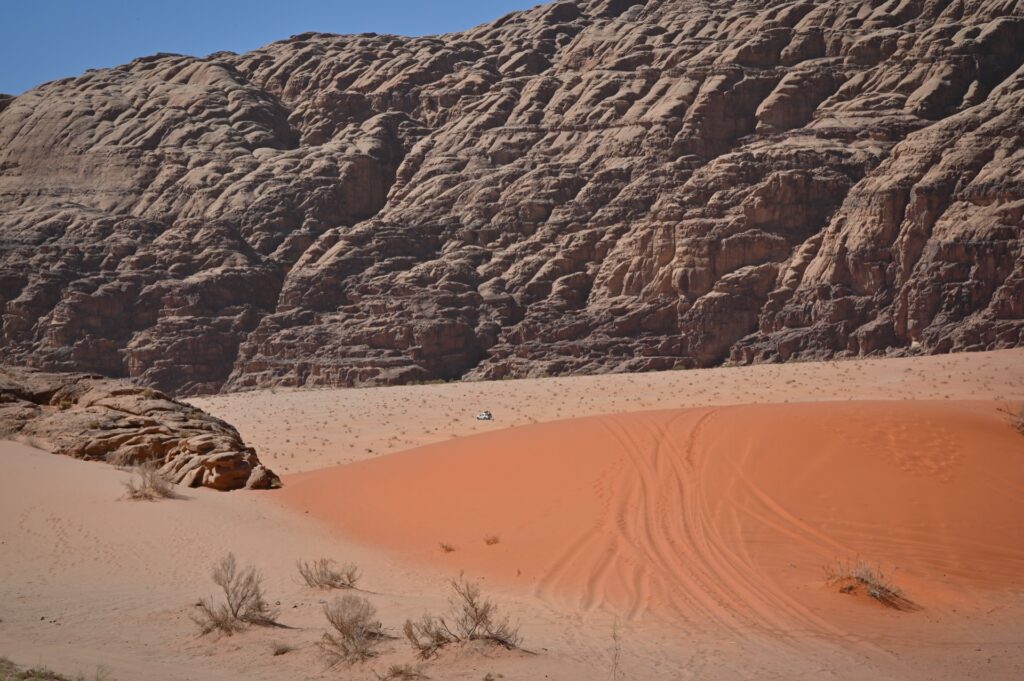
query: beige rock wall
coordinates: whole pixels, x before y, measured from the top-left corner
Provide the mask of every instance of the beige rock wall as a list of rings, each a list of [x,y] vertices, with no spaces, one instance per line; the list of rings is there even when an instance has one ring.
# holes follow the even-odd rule
[[[1011,347],[1024,339],[1024,4],[1013,0],[774,2],[582,0],[544,5],[463,33],[430,38],[304,34],[243,55],[221,53],[200,59],[163,54],[42,86],[10,101],[0,112],[0,357],[50,369],[98,371],[185,394],[271,385],[390,383],[417,380],[597,372],[903,352],[915,341],[926,353]]]

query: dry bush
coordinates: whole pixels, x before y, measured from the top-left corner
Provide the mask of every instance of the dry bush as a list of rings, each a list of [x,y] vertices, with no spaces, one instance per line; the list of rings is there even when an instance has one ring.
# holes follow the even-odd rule
[[[865,561],[859,559],[855,561],[842,561],[831,567],[826,568],[826,576],[829,583],[839,586],[840,592],[849,594],[864,593],[884,605],[899,610],[911,610],[916,608],[915,604],[903,595],[902,591],[877,565],[873,567]]]
[[[173,483],[151,462],[146,462],[132,468],[132,477],[127,481],[123,483],[127,491],[127,498],[134,500],[144,500],[151,501],[163,498],[172,498],[176,497]]]
[[[379,681],[408,681],[429,679],[430,677],[425,674],[420,667],[408,665],[392,665],[384,674],[374,673]]]
[[[403,629],[405,636],[423,659],[431,658],[443,647],[451,644],[472,641],[484,641],[509,649],[519,648],[521,641],[517,626],[513,626],[507,617],[499,619],[497,615],[497,607],[493,602],[483,598],[478,586],[461,578],[450,581],[453,593],[449,600],[451,625],[442,617],[425,614],[418,623],[407,619]]]
[[[349,589],[354,588],[360,576],[357,566],[351,563],[346,563],[339,568],[335,568],[335,561],[324,557],[312,562],[298,561],[297,566],[299,573],[307,586],[319,589]]]
[[[497,616],[497,606],[491,601],[482,598],[479,586],[461,579],[450,581],[454,594],[451,600],[453,618],[457,632],[463,640],[487,640],[510,649],[518,647],[520,640],[517,627],[511,625],[508,616],[499,620]]]
[[[289,644],[280,642],[273,642],[271,645],[271,651],[273,656],[279,656],[284,655],[295,650],[295,647]]]
[[[118,468],[129,469],[135,465],[136,459],[135,455],[129,451],[117,449],[106,453],[104,457],[106,462]]]
[[[619,623],[617,618],[612,628],[612,655],[610,672],[609,677],[612,681],[618,681],[622,678],[620,665],[621,663],[621,642],[619,632]]]
[[[198,613],[192,616],[193,621],[198,625],[204,635],[216,630],[229,635],[243,629],[250,624],[268,625],[273,623],[277,613],[266,601],[263,591],[261,574],[251,565],[239,570],[234,554],[229,554],[214,566],[211,575],[213,581],[222,589],[224,596],[224,603],[214,603],[203,598],[197,605]]]
[[[1003,407],[998,408],[998,410],[1010,417],[1010,424],[1016,431],[1022,435],[1024,435],[1024,404],[1022,404],[1020,408],[1016,411]]]
[[[455,547],[451,544],[442,542],[439,546],[443,552],[448,553],[455,551]]]
[[[443,620],[428,614],[424,614],[418,623],[407,619],[403,628],[404,635],[422,659],[428,659],[434,656],[438,650],[459,640],[447,627]]]
[[[324,606],[324,614],[334,631],[324,634],[319,645],[333,666],[343,662],[350,664],[363,661],[376,655],[376,648],[380,641],[387,637],[384,633],[381,624],[376,618],[376,609],[365,597],[346,595]]]
[[[79,673],[74,679],[50,670],[44,667],[35,667],[27,669],[23,669],[6,658],[0,656],[0,681],[105,681],[109,678],[106,671],[102,668],[98,668],[93,675],[89,676]]]
[[[500,537],[496,535],[489,535],[484,537],[484,543],[489,546],[498,544],[500,541]]]

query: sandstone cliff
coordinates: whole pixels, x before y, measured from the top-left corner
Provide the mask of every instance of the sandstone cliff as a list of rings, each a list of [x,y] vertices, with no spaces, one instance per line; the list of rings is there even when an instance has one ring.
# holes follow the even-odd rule
[[[203,59],[161,54],[41,87],[0,104],[0,354],[8,362],[123,376],[179,394],[280,384],[341,384],[649,369],[905,351],[941,352],[1017,346],[1024,340],[1024,7],[1020,0],[840,0],[830,1],[560,0],[466,32],[436,37],[300,35],[244,55],[217,53]]]
[[[244,445],[237,431],[226,423],[194,407],[172,400],[158,391],[94,375],[45,373],[0,366],[0,439],[16,439],[59,454],[129,466],[153,461],[174,482],[191,487],[203,486],[224,491],[242,488],[267,489],[281,486],[278,477],[261,464],[254,450]]]

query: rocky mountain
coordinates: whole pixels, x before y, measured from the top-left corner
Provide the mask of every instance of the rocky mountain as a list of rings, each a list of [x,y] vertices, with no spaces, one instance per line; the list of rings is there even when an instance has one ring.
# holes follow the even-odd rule
[[[654,369],[883,353],[977,350],[1021,345],[1024,338],[1024,4],[1021,0],[559,0],[462,33],[433,37],[301,35],[246,54],[219,53],[200,58],[161,54],[43,86],[0,103],[0,360],[124,377],[182,395],[269,385],[337,385]]]
[[[0,366],[0,439],[15,439],[55,453],[127,466],[153,462],[173,482],[191,487],[207,487],[223,491],[242,488],[269,489],[281,486],[279,477],[261,464],[254,450],[246,445],[233,427],[197,408],[171,399],[158,391],[95,375],[46,373]]]

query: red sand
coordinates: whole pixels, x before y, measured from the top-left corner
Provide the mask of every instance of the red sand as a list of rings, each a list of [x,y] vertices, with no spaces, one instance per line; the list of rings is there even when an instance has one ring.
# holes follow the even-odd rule
[[[1000,591],[1024,586],[1024,441],[993,402],[834,402],[791,405],[758,405],[631,413],[532,425],[445,442],[373,460],[289,477],[278,498],[333,525],[347,536],[470,575],[484,574],[533,590],[536,595],[579,606],[668,620],[689,629],[834,634],[842,620],[883,606],[842,595],[824,586],[823,568],[839,560],[861,558],[886,568],[911,599],[927,611],[987,609]],[[456,547],[450,554],[440,550],[441,542]]]
[[[532,656],[466,646],[424,663],[427,677],[449,681],[478,681],[486,676],[557,681],[616,678],[648,681],[774,679],[868,681],[1005,680],[1024,679],[1024,440],[995,405],[1024,402],[1024,350],[922,357],[351,390],[262,391],[206,398],[205,405],[230,421],[289,484],[277,492],[181,490],[182,499],[140,505],[122,500],[125,471],[0,442],[0,653],[23,665],[44,664],[72,678],[103,664],[110,678],[276,681],[283,679],[368,679],[394,665],[422,664],[400,635],[404,621],[447,610],[447,579],[463,571],[519,625]],[[332,596],[299,582],[294,563],[320,557],[357,564],[363,576],[359,585],[391,635],[376,658],[360,666],[327,668],[317,644],[324,631],[323,602]],[[214,594],[209,566],[229,551],[264,572],[269,598],[281,606],[281,628],[257,627],[231,638],[199,637],[190,617],[196,599]],[[886,567],[921,609],[903,613],[825,585],[823,566],[858,556]],[[494,422],[472,419],[483,407],[494,411]],[[272,654],[281,643],[294,648],[287,655]],[[329,469],[352,458],[366,463]]]

